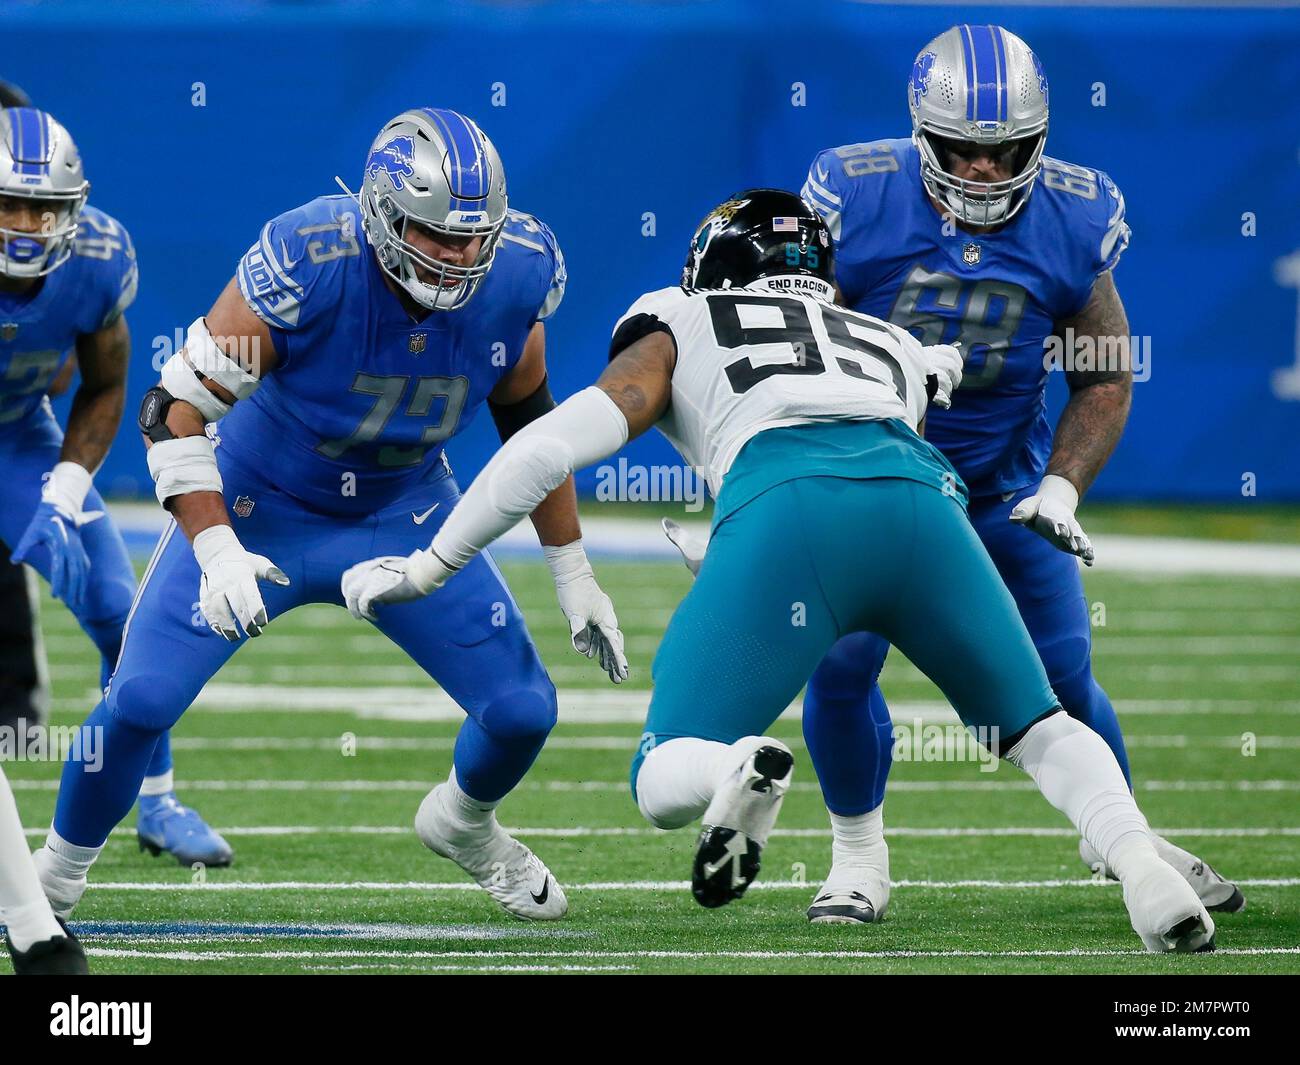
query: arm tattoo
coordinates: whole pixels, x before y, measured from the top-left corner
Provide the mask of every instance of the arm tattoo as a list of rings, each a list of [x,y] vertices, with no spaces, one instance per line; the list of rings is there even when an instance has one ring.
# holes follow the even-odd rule
[[[1071,328],[1076,339],[1084,336],[1093,338],[1095,353],[1122,353],[1119,366],[1099,364],[1087,369],[1067,369],[1067,382],[1072,393],[1057,425],[1047,472],[1069,479],[1083,495],[1090,486],[1111,455],[1122,433],[1131,403],[1132,371],[1128,348],[1129,324],[1111,274],[1107,271],[1098,277],[1087,305],[1074,317],[1058,324],[1058,333]]]

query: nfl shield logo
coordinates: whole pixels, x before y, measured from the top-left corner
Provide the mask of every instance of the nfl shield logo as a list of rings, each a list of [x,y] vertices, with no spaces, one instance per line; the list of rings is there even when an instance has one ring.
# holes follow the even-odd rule
[[[14,339],[18,330],[18,325],[15,323],[4,323],[0,325],[0,339],[7,342]]]
[[[973,266],[978,264],[981,259],[981,246],[974,242],[969,242],[964,245],[963,252],[963,260],[966,265]]]
[[[409,336],[408,345],[408,349],[411,354],[416,355],[423,353],[426,347],[428,333],[414,333]]]
[[[247,496],[241,495],[237,497],[232,509],[236,515],[242,518],[246,518],[251,515],[255,505],[253,500]]]

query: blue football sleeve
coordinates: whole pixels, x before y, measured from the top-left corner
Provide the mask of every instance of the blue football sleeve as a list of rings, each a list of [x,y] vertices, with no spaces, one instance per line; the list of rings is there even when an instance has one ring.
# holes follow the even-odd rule
[[[1123,195],[1111,178],[1103,172],[1098,171],[1099,184],[1102,192],[1101,200],[1105,205],[1107,213],[1104,229],[1097,250],[1096,274],[1114,269],[1129,243],[1131,232],[1125,217],[1125,204]]]
[[[135,250],[129,233],[117,220],[94,208],[86,208],[81,216],[74,245],[75,254],[94,261],[93,272],[95,293],[99,299],[89,317],[80,319],[89,332],[98,332],[114,324],[134,301],[138,288],[138,268]]]
[[[327,299],[311,301],[312,292],[326,288],[340,258],[359,254],[360,238],[354,214],[345,213],[327,222],[316,222],[298,209],[267,222],[258,239],[240,260],[236,275],[243,298],[252,311],[272,328],[289,332],[305,328],[313,316],[325,312],[333,302]]]
[[[511,210],[501,238],[529,249],[535,256],[530,275],[533,286],[526,298],[535,308],[535,321],[545,320],[553,315],[563,298],[567,281],[567,273],[564,258],[554,233],[546,224],[533,216]]]

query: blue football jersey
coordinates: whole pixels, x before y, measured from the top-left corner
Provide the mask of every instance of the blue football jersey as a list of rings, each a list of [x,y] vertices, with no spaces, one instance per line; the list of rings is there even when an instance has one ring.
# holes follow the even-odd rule
[[[413,320],[388,286],[362,231],[360,209],[351,196],[321,197],[270,221],[238,265],[237,280],[247,305],[270,327],[278,362],[251,397],[240,402],[217,427],[222,449],[260,470],[278,487],[314,509],[337,514],[371,514],[420,479],[443,469],[443,442],[468,426],[498,381],[518,363],[532,325],[553,313],[562,298],[566,278],[563,258],[550,228],[530,216],[511,211],[491,269],[470,301],[459,310],[430,312],[422,321]]]
[[[1011,492],[1039,481],[1045,470],[1053,436],[1045,405],[1047,375],[1044,343],[1059,322],[1084,308],[1097,275],[1114,267],[1130,237],[1120,192],[1105,173],[1046,157],[1029,200],[1005,227],[992,233],[970,234],[952,225],[948,234],[922,183],[918,150],[909,139],[895,139],[828,149],[815,157],[802,196],[825,218],[835,240],[837,279],[846,305],[904,327],[925,344],[960,342],[965,358],[964,378],[949,410],[930,409],[925,434],[955,466],[975,497]]]
[[[126,229],[112,217],[89,205],[81,213],[72,255],[44,279],[34,292],[19,294],[0,291],[0,432],[21,422],[39,406],[80,335],[94,334],[114,323],[136,298],[138,274],[134,248]]]

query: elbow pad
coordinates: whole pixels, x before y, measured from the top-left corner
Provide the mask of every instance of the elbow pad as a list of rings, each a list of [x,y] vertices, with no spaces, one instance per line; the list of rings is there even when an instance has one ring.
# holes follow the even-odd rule
[[[215,422],[229,413],[231,407],[206,388],[202,379],[209,379],[239,400],[245,398],[256,390],[260,381],[224,353],[211,336],[203,318],[199,318],[188,329],[184,349],[170,357],[162,367],[161,384],[175,399],[182,400],[194,407],[207,423]]]

